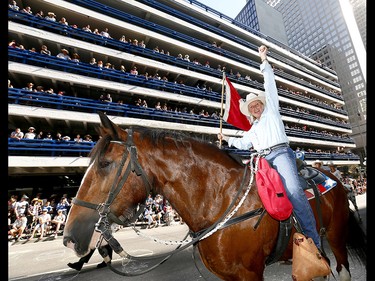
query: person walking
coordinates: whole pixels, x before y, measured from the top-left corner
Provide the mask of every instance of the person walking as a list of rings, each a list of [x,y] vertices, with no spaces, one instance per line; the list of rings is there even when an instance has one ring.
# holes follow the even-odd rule
[[[261,61],[260,69],[264,77],[264,93],[249,93],[246,97],[246,101],[240,104],[240,109],[241,113],[247,116],[252,125],[250,130],[244,133],[243,137],[229,137],[221,133],[217,135],[218,139],[226,141],[230,147],[233,146],[242,150],[253,148],[258,152],[265,155],[265,159],[269,162],[271,166],[277,170],[280,175],[288,197],[293,206],[294,213],[305,235],[313,240],[317,247],[321,250],[321,244],[319,235],[317,231],[315,218],[311,207],[300,183],[293,150],[289,146],[289,142],[279,110],[279,100],[274,73],[272,67],[267,59],[267,47],[263,45],[258,48],[258,51]]]

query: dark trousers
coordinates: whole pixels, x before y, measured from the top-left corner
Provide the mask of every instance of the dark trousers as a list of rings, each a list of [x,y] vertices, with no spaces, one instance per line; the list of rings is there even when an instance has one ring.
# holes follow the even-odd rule
[[[81,258],[80,258],[79,262],[84,263],[88,263],[88,262],[95,251],[95,249],[92,249],[87,255]],[[106,249],[108,252],[108,256],[112,259],[113,250],[108,244],[104,246],[101,246]]]

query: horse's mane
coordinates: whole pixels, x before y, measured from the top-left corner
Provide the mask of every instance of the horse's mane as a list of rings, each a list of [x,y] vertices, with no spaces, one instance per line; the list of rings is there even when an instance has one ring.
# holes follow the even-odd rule
[[[202,145],[206,145],[208,149],[217,150],[214,152],[221,153],[227,155],[233,159],[240,164],[243,165],[242,159],[239,155],[231,153],[218,147],[215,141],[213,141],[212,137],[203,135],[199,136],[189,133],[183,131],[171,130],[156,128],[152,128],[137,126],[133,126],[129,128],[136,132],[140,133],[141,139],[149,139],[153,145],[165,144],[165,138],[171,138],[176,146],[176,147],[183,146],[191,145],[192,142],[196,142]],[[101,157],[106,150],[109,144],[112,139],[109,134],[102,134],[100,139],[89,154],[90,160],[90,165],[94,159]]]

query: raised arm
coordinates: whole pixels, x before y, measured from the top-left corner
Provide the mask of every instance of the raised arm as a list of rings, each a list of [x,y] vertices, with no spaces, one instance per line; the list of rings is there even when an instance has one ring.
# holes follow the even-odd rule
[[[259,47],[258,51],[262,62],[260,66],[260,69],[263,74],[264,78],[264,85],[267,104],[268,102],[274,109],[278,111],[279,107],[279,100],[278,93],[276,85],[274,73],[272,68],[269,62],[268,61],[267,56],[268,48],[263,45]]]

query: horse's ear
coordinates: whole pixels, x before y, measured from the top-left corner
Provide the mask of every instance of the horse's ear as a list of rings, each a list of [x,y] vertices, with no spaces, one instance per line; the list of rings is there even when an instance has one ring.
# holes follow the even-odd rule
[[[112,122],[104,112],[99,112],[99,115],[101,122],[102,127],[108,130],[110,132],[108,132],[112,137],[112,139],[117,139],[119,138],[117,130],[118,126]]]

